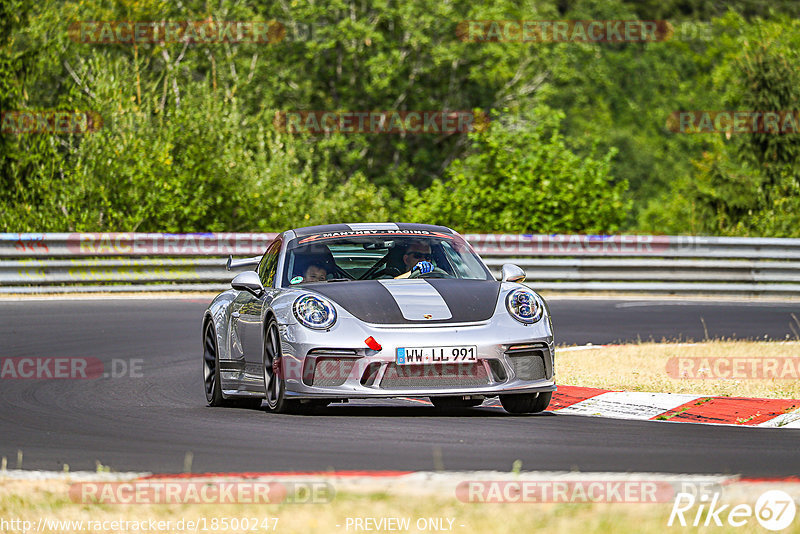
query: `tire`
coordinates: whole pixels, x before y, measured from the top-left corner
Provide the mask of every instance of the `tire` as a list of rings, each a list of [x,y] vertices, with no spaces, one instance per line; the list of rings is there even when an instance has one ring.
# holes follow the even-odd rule
[[[544,411],[548,406],[552,397],[552,392],[541,392],[537,394],[505,395],[500,395],[500,401],[504,409],[509,413],[515,414],[532,413],[538,413]]]
[[[460,397],[454,396],[444,397],[430,397],[430,400],[436,409],[443,410],[466,408],[478,406],[482,404],[484,399],[468,399],[466,400]]]
[[[215,407],[225,405],[225,400],[222,395],[219,371],[219,363],[215,331],[212,322],[208,321],[204,329],[203,340],[203,364],[204,382],[206,397],[209,406]]]
[[[282,375],[280,335],[278,331],[277,322],[272,316],[265,329],[263,354],[262,358],[265,394],[268,411],[275,413],[290,413],[298,411],[300,406],[299,401],[290,400],[285,397],[285,381]]]
[[[222,392],[220,376],[220,370],[218,349],[215,331],[212,322],[208,321],[204,330],[203,341],[203,362],[204,384],[208,406],[215,407],[233,407],[256,408],[260,407],[261,403],[261,399],[242,398],[225,398]]]

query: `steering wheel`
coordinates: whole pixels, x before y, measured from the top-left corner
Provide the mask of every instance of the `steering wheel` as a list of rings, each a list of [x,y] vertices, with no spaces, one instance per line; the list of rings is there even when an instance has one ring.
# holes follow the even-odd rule
[[[390,266],[388,266],[374,273],[370,279],[377,279],[383,276],[387,276],[393,278],[402,274],[398,268]]]
[[[436,267],[435,266],[434,270],[428,273],[422,274],[418,270],[411,273],[408,277],[409,279],[418,278],[454,278],[454,276],[440,268]]]

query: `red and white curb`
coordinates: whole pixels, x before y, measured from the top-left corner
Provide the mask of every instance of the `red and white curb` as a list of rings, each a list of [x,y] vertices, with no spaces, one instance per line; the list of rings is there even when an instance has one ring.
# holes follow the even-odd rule
[[[800,428],[800,400],[788,399],[761,399],[734,397],[715,397],[702,395],[612,391],[594,388],[567,386],[560,386],[554,394],[548,410],[566,414],[597,416],[621,419],[700,423],[755,427]]]
[[[568,414],[595,416],[621,419],[648,420],[756,427],[785,428],[800,428],[800,399],[767,399],[736,397],[716,397],[703,395],[613,391],[594,388],[570,386],[559,386],[549,406],[548,410]],[[564,352],[600,349],[617,345],[586,345],[560,348],[557,352]],[[696,343],[682,343],[675,346],[690,346]]]
[[[615,391],[585,387],[559,385],[546,411],[576,415],[635,420],[646,420],[754,427],[789,428],[800,428],[800,400],[786,399],[766,399],[735,397],[715,397],[702,395]],[[483,407],[503,409],[497,398],[486,401]],[[429,400],[417,398],[402,398],[404,400],[431,406]]]

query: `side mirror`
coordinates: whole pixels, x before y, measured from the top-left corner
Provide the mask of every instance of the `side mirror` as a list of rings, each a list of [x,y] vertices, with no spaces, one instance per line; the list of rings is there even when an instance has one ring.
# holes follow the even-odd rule
[[[258,275],[255,271],[246,271],[237,275],[231,282],[231,288],[242,291],[246,291],[252,294],[257,298],[262,296],[265,291]]]
[[[523,269],[518,266],[513,264],[507,263],[502,266],[501,275],[501,280],[504,282],[522,282],[526,279],[526,274]]]

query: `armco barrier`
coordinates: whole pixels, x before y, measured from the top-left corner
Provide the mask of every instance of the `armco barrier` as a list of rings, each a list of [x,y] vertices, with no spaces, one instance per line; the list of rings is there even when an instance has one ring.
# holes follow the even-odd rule
[[[528,284],[537,289],[553,291],[606,291],[672,293],[722,293],[744,295],[800,295],[800,239],[671,236],[513,235],[474,234],[465,236],[497,276],[503,263],[515,263],[526,270]],[[204,291],[225,289],[234,274],[225,270],[225,258],[230,254],[239,257],[261,255],[276,234],[254,233],[208,233],[186,234],[134,233],[92,233],[28,234],[0,233],[0,293],[155,291]]]

